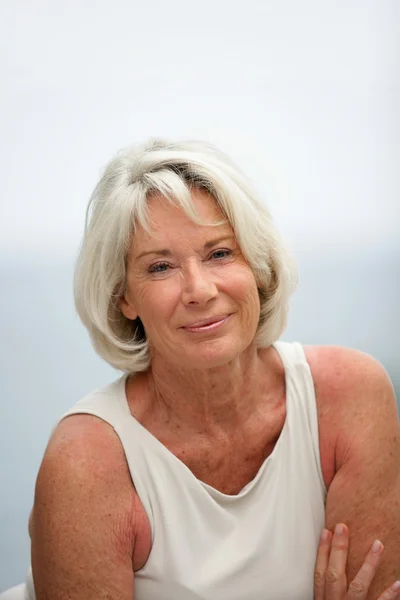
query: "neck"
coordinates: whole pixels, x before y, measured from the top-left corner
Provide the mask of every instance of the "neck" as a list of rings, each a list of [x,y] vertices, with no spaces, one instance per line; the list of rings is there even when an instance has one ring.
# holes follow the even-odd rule
[[[147,373],[151,412],[164,421],[194,432],[214,432],[219,430],[230,431],[242,425],[257,412],[258,407],[268,399],[276,399],[277,390],[281,384],[282,366],[273,348],[258,351],[252,344],[248,349],[233,361],[221,367],[203,370],[185,370],[153,357],[151,370]]]

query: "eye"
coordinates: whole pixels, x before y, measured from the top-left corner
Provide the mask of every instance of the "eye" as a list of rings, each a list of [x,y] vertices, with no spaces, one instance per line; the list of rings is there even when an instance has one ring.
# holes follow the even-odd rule
[[[158,273],[162,273],[166,272],[169,268],[169,267],[168,263],[162,262],[161,263],[157,263],[150,266],[148,270],[149,273],[153,273],[157,274]]]
[[[216,260],[220,260],[228,257],[232,255],[232,250],[226,249],[220,249],[213,251],[210,257],[211,258]]]

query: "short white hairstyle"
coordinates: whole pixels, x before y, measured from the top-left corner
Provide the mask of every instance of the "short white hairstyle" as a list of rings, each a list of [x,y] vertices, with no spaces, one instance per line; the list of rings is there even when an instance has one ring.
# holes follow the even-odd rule
[[[76,309],[90,336],[96,352],[116,369],[131,373],[147,370],[152,359],[144,328],[139,318],[133,321],[123,315],[120,308],[120,300],[125,291],[128,255],[137,224],[148,229],[147,202],[150,195],[160,195],[183,209],[195,222],[198,218],[191,198],[191,189],[205,189],[215,200],[232,227],[243,254],[253,271],[259,288],[260,302],[260,318],[255,340],[258,347],[268,347],[280,337],[286,325],[290,296],[297,285],[297,269],[272,221],[270,213],[254,192],[250,183],[228,156],[207,142],[192,140],[174,142],[156,139],[151,139],[142,145],[123,149],[109,162],[89,201],[83,239],[75,270],[74,291]]]

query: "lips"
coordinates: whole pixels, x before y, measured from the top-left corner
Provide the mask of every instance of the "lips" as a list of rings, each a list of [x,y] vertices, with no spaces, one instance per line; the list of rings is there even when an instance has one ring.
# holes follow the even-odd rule
[[[190,329],[204,327],[220,322],[227,318],[229,315],[227,314],[223,314],[225,315],[221,315],[214,317],[212,317],[183,326],[184,329]]]

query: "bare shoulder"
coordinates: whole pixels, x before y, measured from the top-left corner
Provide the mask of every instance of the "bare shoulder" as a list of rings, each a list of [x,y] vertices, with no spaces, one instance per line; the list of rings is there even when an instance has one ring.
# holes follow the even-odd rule
[[[373,420],[375,424],[386,425],[390,428],[398,422],[396,401],[393,386],[385,369],[381,363],[369,354],[353,349],[335,346],[305,346],[305,352],[313,378],[317,399],[318,407],[322,415],[329,413],[331,417],[337,415],[342,431],[348,423],[354,433],[354,427],[361,429],[368,420]]]
[[[74,415],[64,419],[57,427],[49,442],[37,477],[34,506],[31,521],[32,547],[32,564],[35,586],[39,591],[39,597],[66,598],[91,597],[102,597],[106,590],[110,598],[127,598],[133,594],[133,574],[132,559],[134,547],[136,493],[131,482],[122,447],[113,429],[99,418],[88,415]]]
[[[61,461],[65,468],[73,468],[75,472],[89,467],[89,476],[98,471],[109,472],[110,476],[116,467],[120,467],[117,472],[121,470],[125,463],[123,450],[116,434],[111,426],[98,417],[87,414],[75,414],[65,418],[59,423],[50,439],[44,455],[42,466],[50,465],[54,460]]]
[[[123,449],[119,439],[111,426],[99,418],[88,414],[76,414],[63,419],[56,428],[47,446],[36,481],[34,512],[37,508],[36,500],[40,500],[43,495],[52,496],[60,514],[79,509],[82,515],[87,509],[93,514],[97,511],[101,514],[112,506],[113,510],[106,521],[102,521],[102,526],[107,527],[107,522],[114,522],[123,517],[126,528],[134,525],[126,518],[126,514],[134,519],[137,496],[131,480]]]
[[[370,355],[358,350],[336,346],[305,346],[304,348],[313,379],[315,388],[319,422],[321,458],[325,481],[328,487],[336,471],[344,461],[355,444],[373,444],[390,435],[398,435],[398,419],[396,402],[392,384],[386,371],[380,362]],[[374,429],[373,442],[369,437]]]
[[[326,396],[335,396],[335,392],[348,390],[372,384],[385,387],[393,389],[387,373],[381,363],[369,354],[355,349],[337,346],[305,346],[304,348],[315,383]]]
[[[112,427],[97,417],[85,414],[77,414],[64,418],[56,428],[47,446],[37,478],[37,488],[49,485],[49,478],[53,485],[67,486],[72,484],[75,489],[80,483],[83,487],[82,494],[91,492],[98,497],[95,507],[103,499],[99,492],[106,488],[110,489],[107,495],[112,495],[115,489],[114,485],[118,484],[119,496],[124,494],[131,499],[135,493],[131,481],[122,446]],[[74,493],[74,500],[79,501],[79,495]]]

